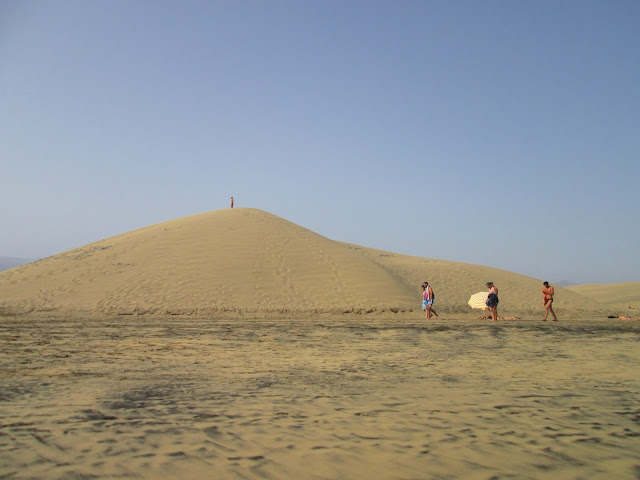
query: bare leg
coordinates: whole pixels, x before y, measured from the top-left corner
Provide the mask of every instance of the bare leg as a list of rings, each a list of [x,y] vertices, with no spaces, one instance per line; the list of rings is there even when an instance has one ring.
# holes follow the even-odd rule
[[[554,311],[553,310],[552,305],[553,301],[547,301],[545,304],[545,315],[542,321],[547,321],[548,315],[550,313],[553,315],[554,321],[558,321],[557,317]]]
[[[427,315],[427,319],[428,321],[431,317],[431,306],[429,305],[428,304],[426,309]]]
[[[433,307],[431,307],[431,311],[435,316],[437,319],[439,316]]]
[[[493,306],[495,307],[491,307],[490,310],[492,317],[492,321],[496,321],[498,320],[497,307],[498,306]]]

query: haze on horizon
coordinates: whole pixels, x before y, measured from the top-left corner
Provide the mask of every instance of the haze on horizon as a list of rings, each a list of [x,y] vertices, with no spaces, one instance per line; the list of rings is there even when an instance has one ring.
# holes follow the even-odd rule
[[[396,2],[388,1],[232,2],[29,1],[0,3],[0,167],[2,172],[0,256],[40,258],[158,222],[226,207],[233,195],[237,206],[262,209],[335,240],[411,255],[486,265],[548,280],[599,283],[639,281],[637,186],[640,170],[640,58],[640,4],[629,0],[610,2]]]

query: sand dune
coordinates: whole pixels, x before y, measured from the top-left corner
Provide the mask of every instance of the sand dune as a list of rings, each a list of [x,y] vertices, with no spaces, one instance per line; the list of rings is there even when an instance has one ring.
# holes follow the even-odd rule
[[[540,280],[489,267],[395,254],[331,240],[281,218],[257,209],[237,208],[220,210],[176,219],[129,232],[0,273],[0,313],[47,312],[94,314],[132,314],[228,316],[235,314],[246,316],[290,315],[322,313],[385,313],[420,311],[419,284],[427,279],[436,290],[436,307],[443,313],[470,313],[466,302],[471,294],[483,290],[485,280],[492,280],[500,288],[502,313],[506,315],[539,314],[541,310]],[[558,287],[556,308],[576,314],[604,313],[577,293]]]
[[[596,300],[607,305],[617,306],[632,307],[632,309],[640,309],[640,282],[629,282],[627,283],[605,284],[587,284],[568,287],[568,289],[572,291]]]

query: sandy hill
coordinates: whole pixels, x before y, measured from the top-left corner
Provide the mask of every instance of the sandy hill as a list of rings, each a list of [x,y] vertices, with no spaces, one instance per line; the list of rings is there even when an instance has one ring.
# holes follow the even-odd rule
[[[500,312],[506,315],[541,314],[540,280],[484,266],[401,255],[334,241],[264,211],[246,208],[220,210],[177,219],[132,231],[0,273],[0,313],[46,312],[96,314],[189,314],[207,316],[226,316],[301,315],[319,313],[420,312],[419,285],[427,279],[436,290],[436,308],[442,313],[469,313],[468,295],[484,290],[484,281],[491,280],[500,288]],[[559,287],[557,291],[557,311],[578,314],[601,314],[600,310],[579,294]]]
[[[607,305],[617,305],[627,307],[632,307],[632,309],[640,309],[640,282],[630,282],[626,283],[606,284],[588,284],[571,286],[567,288],[572,291],[596,300]]]

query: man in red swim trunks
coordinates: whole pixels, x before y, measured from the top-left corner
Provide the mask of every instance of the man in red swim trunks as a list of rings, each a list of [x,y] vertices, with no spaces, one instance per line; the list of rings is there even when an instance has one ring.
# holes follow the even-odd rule
[[[554,321],[558,321],[555,313],[552,308],[554,293],[554,289],[546,280],[543,284],[544,288],[542,289],[543,297],[543,304],[546,310],[545,315],[542,321],[547,321],[548,314],[551,313],[553,316]]]

